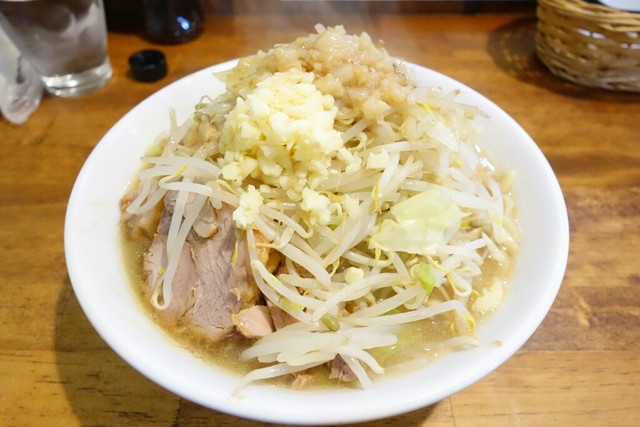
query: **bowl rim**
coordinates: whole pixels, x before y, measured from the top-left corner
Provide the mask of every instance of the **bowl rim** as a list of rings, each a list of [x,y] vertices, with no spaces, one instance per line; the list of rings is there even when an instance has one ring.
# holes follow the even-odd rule
[[[499,346],[484,345],[480,348],[446,355],[419,371],[419,375],[402,375],[377,382],[371,390],[292,391],[264,384],[249,385],[238,399],[230,397],[228,388],[238,377],[219,370],[183,350],[145,315],[115,308],[115,314],[104,307],[105,295],[117,297],[128,303],[136,297],[132,288],[128,296],[123,289],[105,290],[99,287],[122,278],[117,271],[102,271],[96,276],[97,255],[90,253],[91,238],[101,234],[109,242],[115,242],[117,231],[94,217],[108,210],[112,216],[114,206],[106,206],[120,198],[133,174],[124,182],[99,189],[107,189],[106,194],[96,194],[95,181],[106,182],[105,174],[114,173],[105,169],[124,162],[123,170],[131,167],[131,159],[113,160],[124,148],[128,138],[139,137],[145,133],[145,124],[140,123],[140,118],[156,117],[161,106],[171,106],[171,102],[181,104],[183,110],[197,101],[181,94],[210,79],[211,74],[230,68],[236,63],[237,59],[211,66],[179,79],[151,95],[128,112],[110,129],[92,151],[81,169],[70,196],[65,219],[64,242],[68,272],[76,296],[85,314],[97,332],[118,355],[136,370],[162,387],[186,399],[206,407],[237,416],[261,421],[294,424],[340,424],[373,420],[408,412],[434,403],[464,389],[495,370],[516,352],[532,335],[549,311],[563,280],[569,253],[569,227],[567,211],[560,185],[550,165],[537,145],[518,123],[492,101],[462,83],[431,69],[406,62],[409,71],[416,80],[449,89],[460,90],[459,100],[468,101],[489,112],[492,120],[497,120],[520,145],[516,163],[535,165],[538,176],[536,184],[545,190],[547,194],[534,190],[540,200],[551,208],[534,226],[537,232],[555,234],[546,257],[550,267],[543,274],[536,271],[535,266],[518,266],[518,274],[539,274],[548,283],[538,295],[529,289],[523,290],[534,304],[525,313],[518,313],[521,324],[510,325],[511,333]],[[463,366],[449,377],[443,379],[440,370],[457,363],[464,364],[470,351],[477,359],[471,367]],[[489,323],[494,330],[500,322],[508,322],[501,313],[502,306],[478,330],[480,337]],[[424,379],[438,379],[437,391],[425,390]],[[138,148],[139,152],[151,143],[146,139]],[[122,329],[113,328],[114,315]],[[199,382],[184,376],[198,374]],[[176,366],[174,370],[162,371],[163,366]],[[180,362],[184,362],[194,369],[177,366]],[[152,349],[153,357],[140,351]],[[217,382],[220,386],[208,387],[209,382]],[[536,248],[546,243],[536,239]],[[252,406],[258,399],[268,400]],[[281,405],[286,398],[291,404]],[[516,191],[516,200],[523,195]],[[388,390],[400,390],[389,395]],[[351,407],[343,405],[347,399]]]

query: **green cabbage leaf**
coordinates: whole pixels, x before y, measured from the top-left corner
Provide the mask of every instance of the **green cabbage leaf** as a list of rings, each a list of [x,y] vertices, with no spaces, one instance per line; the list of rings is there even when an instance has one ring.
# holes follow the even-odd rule
[[[384,219],[377,230],[371,237],[369,241],[369,248],[385,251],[402,252],[421,255],[433,255],[438,245],[443,243],[445,231],[453,227],[459,227],[464,214],[456,204],[440,189],[435,187],[403,200],[391,207],[390,212],[393,219]]]

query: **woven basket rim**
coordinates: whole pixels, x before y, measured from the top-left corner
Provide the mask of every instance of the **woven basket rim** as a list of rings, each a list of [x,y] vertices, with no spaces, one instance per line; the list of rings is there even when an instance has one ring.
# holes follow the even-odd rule
[[[538,5],[555,9],[556,12],[587,20],[600,22],[604,24],[613,31],[627,32],[640,31],[640,13],[636,13],[622,10],[614,9],[601,4],[590,3],[583,0],[538,0]]]
[[[640,14],[613,9],[599,4],[588,3],[582,0],[538,0],[536,46],[536,54],[552,73],[582,85],[617,90],[640,92]]]

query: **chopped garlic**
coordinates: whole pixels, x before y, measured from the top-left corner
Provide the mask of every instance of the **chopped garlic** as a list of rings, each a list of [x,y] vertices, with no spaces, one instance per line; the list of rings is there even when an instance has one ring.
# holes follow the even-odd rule
[[[332,160],[338,156],[338,151],[344,147],[340,132],[334,129],[334,121],[337,111],[333,96],[323,94],[314,86],[314,73],[293,69],[286,72],[278,72],[260,82],[255,90],[244,99],[238,98],[222,129],[220,147],[225,156],[220,159],[223,177],[240,184],[248,175],[272,186],[284,189],[293,199],[301,200],[304,188],[314,188],[327,177],[332,165]],[[357,161],[343,153],[339,157],[345,169]]]
[[[254,186],[249,185],[246,192],[242,193],[239,198],[239,207],[234,212],[232,217],[235,222],[237,228],[244,229],[250,228],[254,222],[259,210],[263,203],[263,198],[259,191]]]
[[[390,156],[387,150],[381,148],[380,153],[370,152],[367,158],[366,167],[368,169],[384,169],[389,163]]]
[[[302,190],[302,201],[300,204],[300,208],[309,214],[308,220],[311,225],[321,224],[323,225],[328,224],[331,218],[330,203],[330,199],[326,196],[308,188]]]
[[[347,194],[345,194],[342,199],[342,203],[341,204],[344,210],[349,217],[354,218],[358,216],[361,212],[360,206],[358,200],[352,197]]]

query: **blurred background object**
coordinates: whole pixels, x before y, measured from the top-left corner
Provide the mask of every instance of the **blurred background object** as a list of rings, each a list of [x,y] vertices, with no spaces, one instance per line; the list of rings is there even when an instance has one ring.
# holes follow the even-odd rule
[[[268,13],[310,13],[329,10],[344,13],[350,12],[355,13],[441,13],[450,14],[501,13],[527,12],[535,10],[536,0],[424,0],[420,1],[402,0],[260,0],[200,0],[205,13],[253,13],[257,14]]]
[[[187,20],[190,14],[207,16],[212,14],[225,15],[237,13],[250,14],[282,14],[311,13],[330,10],[340,13],[433,13],[456,14],[497,13],[518,13],[535,11],[536,0],[372,0],[207,0],[186,1],[162,0],[105,0],[105,5],[109,30],[118,32],[139,33],[144,31],[144,14],[150,9],[152,13],[178,16],[182,13]]]
[[[42,96],[43,86],[39,76],[30,63],[26,60],[0,27],[0,111],[7,120],[14,124],[23,124],[38,107]],[[4,17],[0,16],[0,20]]]
[[[105,15],[102,0],[9,1],[1,0],[0,7],[2,18],[0,24],[7,35],[38,72],[47,92],[59,96],[77,96],[91,92],[103,86],[112,77],[112,69],[107,53],[107,36]]]
[[[109,31],[132,33],[137,33],[142,37],[154,43],[163,44],[177,44],[189,41],[201,34],[204,15],[200,0],[105,0],[105,6]]]
[[[163,44],[175,44],[187,42],[200,35],[202,28],[202,22],[204,18],[202,10],[197,0],[142,0],[143,33],[143,37],[153,42]]]
[[[537,55],[553,74],[587,87],[598,87],[602,89],[640,92],[640,14],[634,13],[580,0],[539,0],[537,12],[538,20],[536,40],[536,49]]]
[[[105,10],[107,25],[109,31],[128,33],[136,33],[142,30],[142,0],[105,0]]]
[[[590,3],[599,4],[615,9],[627,11],[632,12],[640,12],[640,1],[636,0],[584,0]]]

